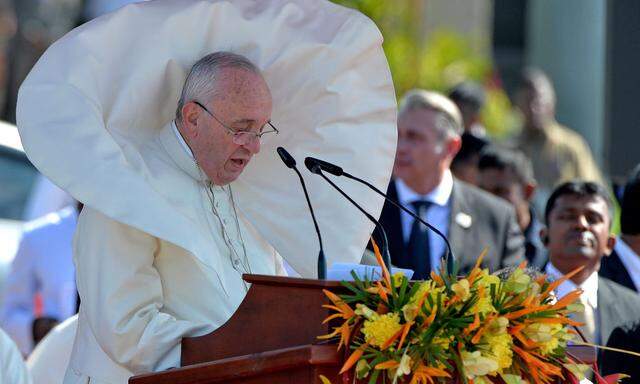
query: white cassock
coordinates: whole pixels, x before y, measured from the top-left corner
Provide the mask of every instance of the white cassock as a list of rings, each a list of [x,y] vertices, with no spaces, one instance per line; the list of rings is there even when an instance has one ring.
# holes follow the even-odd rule
[[[72,351],[73,343],[76,334],[78,321],[78,316],[74,315],[52,329],[38,344],[28,358],[26,364],[33,380],[34,384],[62,384]]]
[[[396,101],[380,33],[372,22],[361,14],[325,1],[309,0],[233,1],[157,0],[128,6],[79,27],[49,48],[19,90],[18,126],[26,153],[40,171],[86,206],[79,218],[74,257],[81,300],[77,333],[65,383],[125,383],[131,375],[179,366],[181,338],[209,333],[229,319],[247,293],[241,273],[282,274],[282,257],[303,277],[316,277],[317,240],[297,176],[283,165],[274,149],[283,145],[296,158],[306,180],[323,235],[327,262],[359,262],[373,226],[322,180],[301,168],[305,156],[319,157],[336,163],[383,189],[388,185],[396,147]],[[225,187],[210,186],[170,125],[187,71],[200,57],[221,49],[244,55],[261,69],[273,96],[272,122],[282,133],[263,140],[260,150],[236,181]],[[362,186],[346,181],[335,181],[376,217],[384,201]]]
[[[0,328],[0,383],[23,384],[31,384],[32,381],[21,354],[17,347],[8,335]]]

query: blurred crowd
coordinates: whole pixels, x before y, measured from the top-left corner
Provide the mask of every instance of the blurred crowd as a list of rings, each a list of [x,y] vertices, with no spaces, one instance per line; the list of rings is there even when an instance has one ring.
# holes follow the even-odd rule
[[[575,131],[558,123],[555,118],[556,95],[551,80],[540,69],[523,69],[513,102],[524,117],[518,135],[501,142],[493,140],[482,125],[480,116],[485,100],[483,86],[467,81],[456,86],[446,95],[427,90],[413,90],[402,97],[399,106],[397,155],[388,193],[446,235],[462,273],[470,269],[484,248],[489,247],[483,264],[492,271],[518,265],[523,261],[554,279],[581,266],[583,270],[558,288],[561,293],[580,287],[584,290],[581,300],[585,308],[582,331],[587,341],[639,350],[640,292],[640,166],[630,172],[625,188],[615,194],[594,160],[587,142]],[[80,307],[72,259],[72,239],[81,204],[74,204],[29,222],[25,225],[0,302],[0,326],[17,345],[22,356],[28,357],[40,341],[59,324],[76,313]],[[36,61],[49,45],[75,26],[128,3],[123,0],[0,0],[0,112],[3,120],[14,121],[18,87]],[[385,204],[379,219],[388,236],[393,265],[414,270],[416,279],[423,279],[439,267],[447,246],[438,236],[409,215]],[[605,355],[599,356],[604,371],[627,371],[623,357]],[[611,234],[615,213],[619,208],[622,232],[617,236]]]
[[[135,1],[131,0],[0,0],[0,119],[15,123],[15,110],[17,99],[17,93],[20,85],[32,67],[48,46],[75,27],[98,16],[112,11]]]

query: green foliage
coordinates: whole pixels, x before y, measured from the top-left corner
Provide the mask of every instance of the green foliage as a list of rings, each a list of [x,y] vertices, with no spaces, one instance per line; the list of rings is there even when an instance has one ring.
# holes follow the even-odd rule
[[[485,86],[486,96],[486,103],[481,115],[482,122],[493,137],[503,137],[510,133],[517,123],[511,104],[506,94],[495,79],[491,58],[472,49],[469,40],[455,31],[442,29],[423,37],[421,32],[425,1],[417,0],[390,1],[374,0],[334,0],[334,2],[358,10],[373,20],[381,31],[384,38],[383,46],[391,71],[397,96],[401,97],[408,90],[414,88],[422,88],[439,91],[446,94],[452,87],[465,80],[475,81]]]

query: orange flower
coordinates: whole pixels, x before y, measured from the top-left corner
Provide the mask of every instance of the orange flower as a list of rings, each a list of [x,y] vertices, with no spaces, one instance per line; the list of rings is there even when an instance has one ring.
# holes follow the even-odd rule
[[[386,286],[391,290],[392,286],[390,275],[390,274],[382,258],[379,248],[373,238],[371,238],[371,242],[373,247],[377,262],[381,268],[382,270],[382,276]]]
[[[369,346],[366,342],[365,344],[363,344],[357,349],[353,352],[345,362],[345,363],[338,374],[342,374],[350,369],[360,358],[363,354],[364,350]]]
[[[389,360],[382,363],[377,364],[374,369],[381,370],[397,368],[400,364],[400,363],[394,360]]]
[[[434,378],[440,377],[444,377],[451,378],[451,375],[444,370],[440,368],[430,367],[425,366],[424,364],[420,363],[419,367],[415,371],[409,384],[434,384],[435,382]]]
[[[331,301],[335,306],[326,304],[321,307],[331,309],[341,314],[342,318],[348,320],[355,316],[355,313],[348,304],[334,293],[325,289],[321,290]]]

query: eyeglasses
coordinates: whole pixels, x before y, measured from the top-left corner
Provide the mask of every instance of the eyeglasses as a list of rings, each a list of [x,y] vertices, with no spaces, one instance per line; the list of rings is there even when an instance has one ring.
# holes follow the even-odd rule
[[[273,133],[278,134],[279,130],[269,121],[259,129],[259,132],[247,131],[241,131],[235,130],[226,125],[211,112],[202,104],[196,100],[192,101],[206,112],[212,117],[232,135],[232,139],[235,144],[240,145],[247,145],[257,141],[261,140],[262,136],[269,133]],[[268,130],[264,130],[267,125],[271,128]]]

